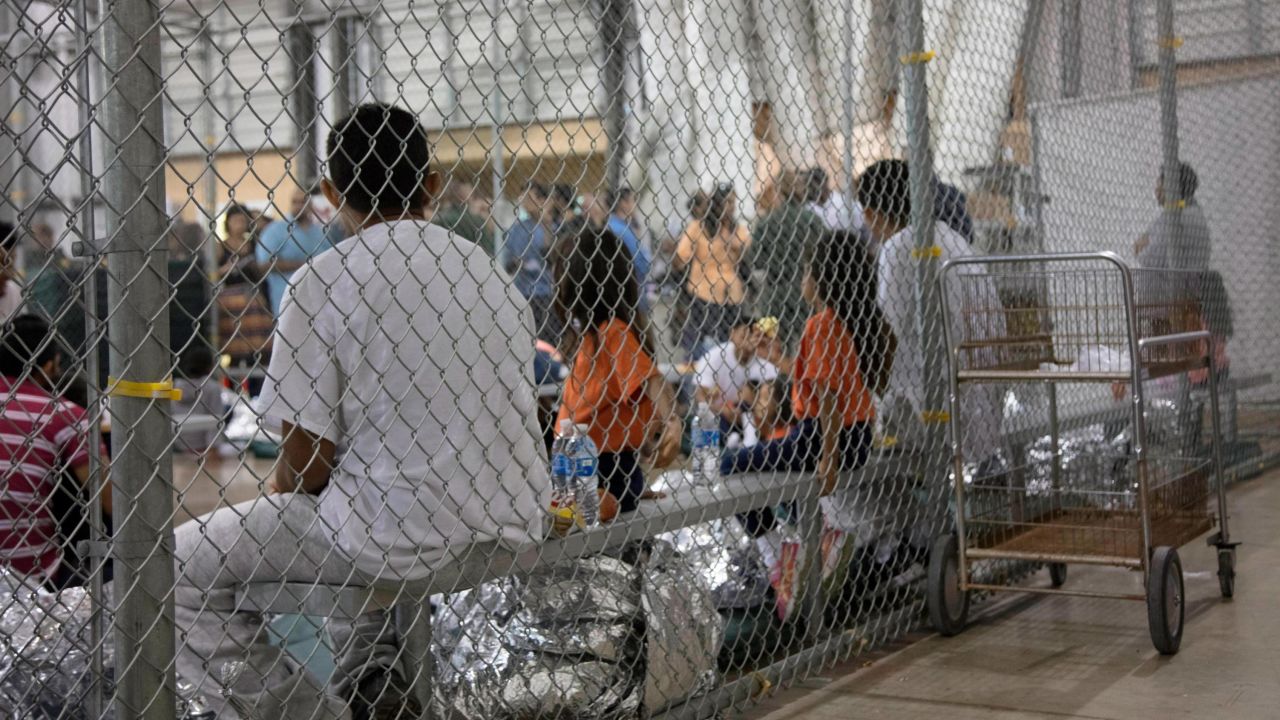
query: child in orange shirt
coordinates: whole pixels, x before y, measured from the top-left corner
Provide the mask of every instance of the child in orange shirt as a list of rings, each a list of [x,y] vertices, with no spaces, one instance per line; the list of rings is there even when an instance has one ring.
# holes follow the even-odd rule
[[[570,241],[557,265],[556,305],[573,346],[571,372],[565,383],[557,425],[565,419],[588,426],[588,433],[599,450],[598,483],[618,499],[620,512],[633,511],[645,488],[642,460],[663,466],[679,451],[681,429],[673,411],[673,395],[657,368],[648,336],[638,330],[637,315],[639,292],[630,255],[622,241],[609,231],[588,227]]]
[[[814,311],[805,326],[796,358],[785,358],[778,342],[767,344],[761,354],[791,378],[791,405],[796,423],[784,437],[728,453],[722,461],[722,474],[768,471],[817,471],[826,493],[833,491],[839,471],[856,468],[865,462],[870,445],[874,415],[873,393],[888,377],[894,342],[876,302],[875,267],[862,242],[850,233],[834,232],[823,237],[806,269],[801,294]]]

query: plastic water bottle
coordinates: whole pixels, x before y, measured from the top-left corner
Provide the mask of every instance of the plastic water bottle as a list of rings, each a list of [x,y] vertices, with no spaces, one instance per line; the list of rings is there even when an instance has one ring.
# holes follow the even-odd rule
[[[571,420],[561,421],[560,430],[553,442],[552,449],[551,472],[552,495],[551,510],[560,532],[566,532],[574,521],[575,505],[574,496],[575,472],[571,446],[576,432],[575,427]]]
[[[721,453],[720,421],[707,402],[701,402],[692,421],[691,436],[693,448],[692,456],[693,470],[695,482],[708,487],[717,485],[720,479]]]
[[[598,491],[598,450],[588,433],[587,425],[576,425],[570,446],[574,472],[573,495],[576,507],[575,518],[579,526],[585,528],[597,527],[600,523],[600,499]]]

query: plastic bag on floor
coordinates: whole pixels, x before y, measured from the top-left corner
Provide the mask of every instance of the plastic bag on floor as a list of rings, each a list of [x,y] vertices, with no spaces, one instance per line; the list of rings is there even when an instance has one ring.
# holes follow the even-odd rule
[[[720,620],[709,595],[682,558],[671,549],[657,544],[656,556],[640,551],[634,564],[603,556],[565,562],[537,572],[524,581],[504,580],[449,597],[435,619],[437,682],[433,700],[439,713],[468,718],[618,718],[634,716],[642,707],[660,707],[696,691],[712,678],[721,635]]]
[[[71,588],[55,594],[31,588],[7,570],[0,568],[0,709],[5,717],[20,717],[31,720],[91,720],[88,706],[93,687],[91,629],[93,606],[86,588]],[[179,677],[177,685],[179,696],[177,720],[211,720],[214,716],[195,694],[192,686]],[[110,700],[114,692],[114,648],[109,634],[103,645],[104,672],[102,686],[105,707],[102,715],[93,715],[92,720],[111,720],[117,716]]]

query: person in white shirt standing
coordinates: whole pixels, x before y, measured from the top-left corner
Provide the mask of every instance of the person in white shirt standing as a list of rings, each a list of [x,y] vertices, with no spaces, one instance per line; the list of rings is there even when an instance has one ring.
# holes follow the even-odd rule
[[[410,112],[374,103],[337,122],[328,140],[325,191],[351,236],[295,273],[280,316],[261,409],[282,430],[282,452],[269,496],[211,513],[176,529],[176,617],[182,644],[177,667],[216,705],[226,663],[240,661],[245,669],[224,692],[263,718],[346,718],[393,716],[417,717],[421,713],[396,667],[395,637],[382,614],[365,615],[355,625],[328,622],[340,656],[337,687],[326,691],[284,651],[269,644],[260,616],[235,608],[235,587],[242,582],[289,580],[312,583],[398,586],[427,577],[479,543],[515,548],[541,538],[549,483],[539,446],[532,367],[534,337],[529,306],[481,247],[428,222],[440,178],[429,171],[430,153],[426,132]]]
[[[879,415],[886,433],[897,438],[900,446],[943,452],[944,448],[921,448],[924,438],[923,412],[945,408],[925,408],[925,382],[947,382],[946,377],[924,378],[925,341],[943,343],[941,329],[922,331],[918,319],[917,269],[920,261],[913,255],[916,245],[912,230],[908,165],[902,160],[884,160],[871,165],[858,180],[858,200],[863,207],[869,231],[874,241],[879,244],[877,300],[897,339],[897,349],[886,390],[881,397]],[[965,388],[961,401],[965,454],[979,463],[990,458],[999,447],[1005,389],[995,384]],[[950,283],[948,300],[953,312],[953,329],[959,334],[958,314],[965,302],[979,302],[986,308],[1001,307],[995,284],[989,277],[961,294],[957,283]],[[939,267],[948,260],[975,254],[968,242],[944,222],[934,222],[934,239]],[[991,339],[1005,335],[1004,315],[995,312],[982,330]],[[986,274],[986,265],[966,265],[958,272]],[[974,292],[981,292],[981,298],[972,297]]]
[[[742,415],[748,411],[751,398],[746,396],[748,385],[752,383],[771,382],[779,377],[777,368],[757,355],[763,336],[756,326],[756,319],[743,314],[733,321],[728,341],[712,347],[695,364],[696,398],[699,402],[707,402],[720,417],[723,431],[742,430]]]

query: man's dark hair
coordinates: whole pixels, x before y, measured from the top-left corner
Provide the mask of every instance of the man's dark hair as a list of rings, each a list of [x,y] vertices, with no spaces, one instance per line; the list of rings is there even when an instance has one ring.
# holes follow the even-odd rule
[[[375,212],[388,216],[409,211],[421,211],[427,201],[422,184],[430,171],[431,154],[426,132],[413,114],[401,108],[379,103],[360,105],[349,115],[336,123],[327,141],[328,174],[346,205],[357,211],[367,213]]]
[[[0,221],[0,248],[7,251],[13,249],[17,244],[19,237],[16,227],[11,223]]]
[[[893,159],[878,161],[867,168],[857,181],[857,200],[864,208],[875,211],[899,222],[905,223],[909,221],[911,213],[909,175],[908,164],[902,160]]]
[[[1199,186],[1198,175],[1189,163],[1179,161],[1178,172],[1179,192],[1178,199],[1186,201],[1194,199]]]
[[[18,316],[4,325],[2,338],[0,338],[0,375],[19,379],[29,372],[31,368],[44,365],[62,354],[54,334],[48,322],[35,315],[28,314]]]

